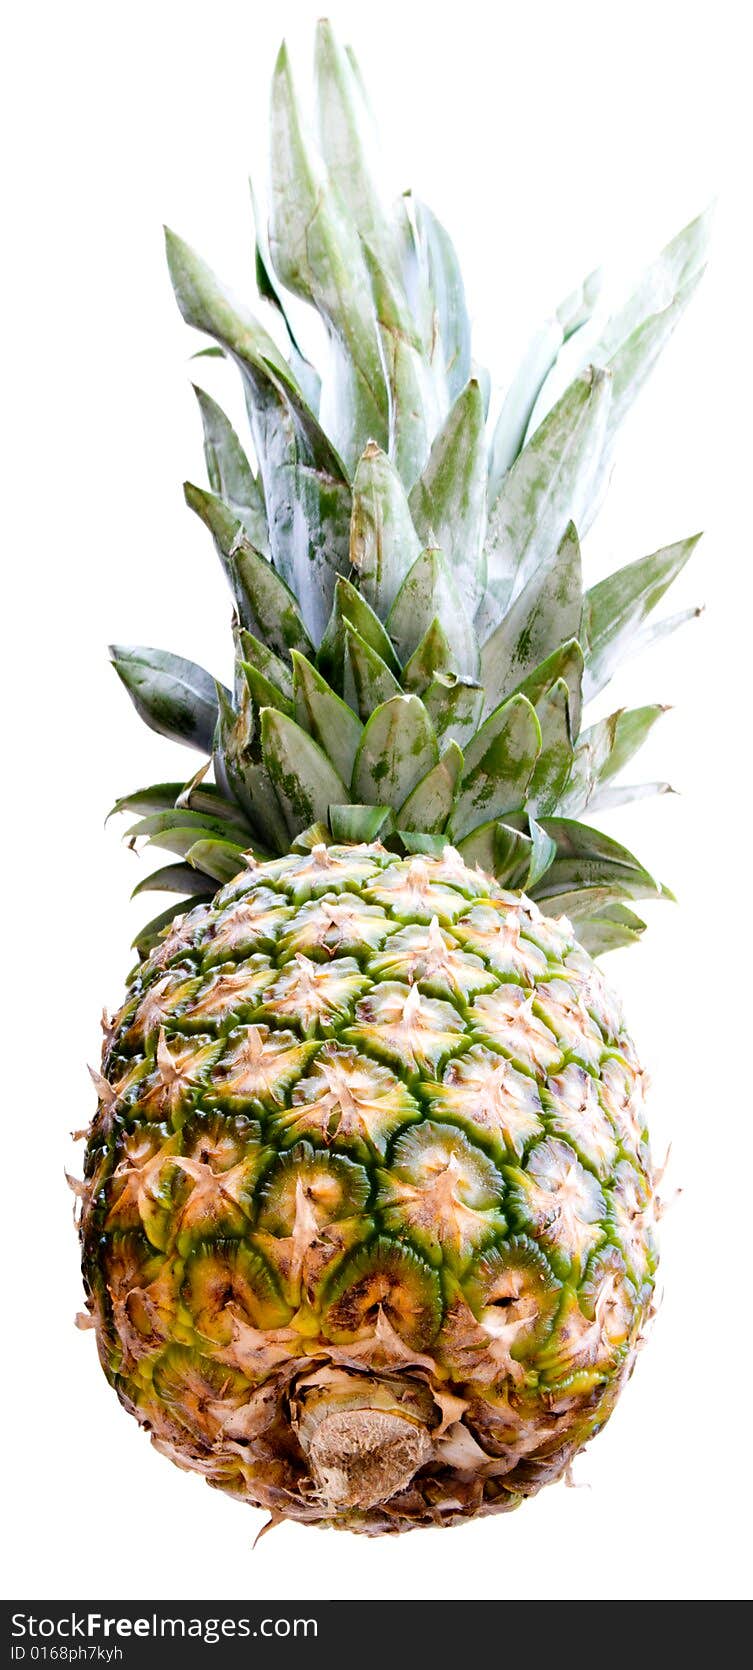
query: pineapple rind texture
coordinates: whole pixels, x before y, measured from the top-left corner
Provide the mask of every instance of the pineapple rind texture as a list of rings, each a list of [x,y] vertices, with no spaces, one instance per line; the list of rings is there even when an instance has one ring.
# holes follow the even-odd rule
[[[644,1079],[617,1001],[565,918],[549,919],[524,895],[510,893],[452,851],[405,858],[374,844],[325,846],[260,865],[252,856],[238,878],[167,928],[133,978],[124,1003],[106,1028],[97,1112],[89,1131],[81,1213],[84,1275],[102,1363],[119,1396],[164,1454],[236,1497],[281,1516],[379,1534],[505,1511],[565,1472],[575,1454],[605,1423],[631,1367],[650,1311],[654,1284],[653,1177],[643,1114]]]

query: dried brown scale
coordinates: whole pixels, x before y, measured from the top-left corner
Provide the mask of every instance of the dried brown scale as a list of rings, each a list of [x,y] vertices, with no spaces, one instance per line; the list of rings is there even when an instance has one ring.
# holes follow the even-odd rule
[[[139,971],[105,1036],[98,1109],[89,1134],[81,1217],[85,1278],[103,1364],[123,1403],[150,1432],[157,1448],[218,1487],[281,1516],[378,1533],[504,1511],[564,1472],[583,1443],[605,1423],[630,1368],[651,1301],[655,1260],[651,1228],[652,1177],[643,1121],[641,1076],[615,1000],[566,922],[541,919],[535,906],[447,856],[402,860],[377,845],[314,852],[255,866],[171,929]]]

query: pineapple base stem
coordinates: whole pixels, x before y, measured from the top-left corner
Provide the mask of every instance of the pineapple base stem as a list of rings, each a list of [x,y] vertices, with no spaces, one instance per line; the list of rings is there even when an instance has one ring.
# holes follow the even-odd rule
[[[429,1460],[433,1452],[433,1445],[426,1426],[379,1408],[360,1407],[323,1412],[312,1431],[302,1438],[319,1497],[332,1512],[350,1509],[369,1509],[385,1501],[408,1485],[419,1468]]]

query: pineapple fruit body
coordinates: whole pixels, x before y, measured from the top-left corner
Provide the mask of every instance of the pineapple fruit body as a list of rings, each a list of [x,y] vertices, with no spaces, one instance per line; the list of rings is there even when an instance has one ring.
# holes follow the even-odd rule
[[[376,1534],[508,1510],[564,1472],[583,1443],[604,1425],[633,1363],[653,1293],[652,1175],[643,1114],[643,1077],[617,1001],[564,917],[554,920],[446,847],[441,855],[402,856],[377,843],[326,846],[247,866],[214,897],[175,919],[140,966],[105,1037],[98,1110],[89,1133],[82,1208],[84,1271],[102,1364],[124,1405],[150,1432],[157,1449],[232,1495],[286,1517]]]

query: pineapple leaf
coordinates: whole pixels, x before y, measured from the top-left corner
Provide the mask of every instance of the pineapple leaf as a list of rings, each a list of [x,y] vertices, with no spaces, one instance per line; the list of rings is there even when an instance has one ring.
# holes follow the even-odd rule
[[[526,695],[534,707],[538,707],[540,700],[553,686],[558,679],[563,679],[568,688],[571,735],[576,738],[580,728],[584,663],[583,653],[578,639],[570,639],[558,647],[527,675],[513,693]]]
[[[597,694],[609,680],[615,667],[635,645],[639,629],[689,559],[702,535],[698,534],[661,549],[620,569],[591,588],[585,595],[583,618],[583,639],[586,664],[584,696],[587,701]],[[684,619],[695,610],[683,614]]]
[[[211,753],[213,736],[218,717],[218,710],[215,681],[204,669],[192,662],[168,652],[146,647],[112,645],[110,651],[113,666],[126,688],[139,715],[152,730],[206,753]]]
[[[570,775],[557,810],[569,817],[579,816],[590,803],[615,744],[616,730],[619,714],[613,713],[582,732],[572,757]]]
[[[441,413],[434,378],[423,354],[422,344],[396,281],[380,263],[370,246],[364,243],[363,250],[371,282],[389,400],[389,453],[406,488],[410,489],[426,464],[432,437],[440,420]]]
[[[144,893],[153,891],[164,892],[174,892],[184,895],[194,893],[199,883],[195,869],[188,863],[166,865],[142,879],[132,890],[131,897],[134,898]]]
[[[405,688],[422,696],[436,674],[440,673],[451,676],[453,672],[453,658],[449,641],[439,621],[436,617],[431,623],[417,647],[403,669],[403,684]]]
[[[352,804],[348,805],[331,805],[329,811],[329,822],[333,838],[337,842],[352,842],[356,843],[376,841],[391,834],[394,829],[394,820],[392,808],[384,806]]]
[[[392,698],[377,708],[364,728],[354,763],[352,782],[353,800],[401,806],[415,787],[439,759],[435,733],[425,707],[417,696],[402,694]]]
[[[363,730],[363,726],[352,710],[329,686],[307,659],[293,651],[295,715],[298,724],[308,731],[320,745],[344,782],[350,783],[355,757]]]
[[[426,774],[411,792],[396,815],[397,826],[402,830],[439,834],[444,830],[451,813],[457,784],[463,764],[463,755],[458,745],[451,741],[440,759]]]
[[[561,648],[563,639],[576,639],[579,633],[583,603],[580,549],[575,527],[570,522],[554,555],[541,561],[505,616],[482,647],[480,679],[485,691],[484,712],[488,713],[520,686],[527,677],[540,667],[541,662]]]
[[[395,243],[375,182],[375,170],[368,122],[364,121],[365,97],[355,68],[346,48],[341,47],[328,20],[322,19],[317,24],[315,54],[318,135],[322,154],[330,177],[362,240],[370,246],[382,267],[397,271]]]
[[[466,752],[464,771],[451,821],[451,835],[455,843],[481,823],[496,819],[523,806],[541,746],[541,729],[534,709],[525,696],[515,696],[495,711],[480,729]]]
[[[573,382],[529,441],[506,476],[498,496],[491,509],[486,540],[489,594],[479,612],[478,629],[482,642],[496,623],[497,615],[525,585],[540,563],[547,560],[560,543],[570,521],[578,528],[590,496],[594,475],[602,453],[611,394],[609,373],[592,369]],[[495,608],[496,618],[490,614],[490,604]]]
[[[471,374],[470,351],[470,326],[461,271],[451,239],[443,226],[425,204],[415,201],[415,220],[423,263],[430,294],[433,300],[443,353],[443,372],[450,398],[454,399],[466,385]]]
[[[287,288],[315,305],[329,326],[337,351],[337,387],[331,404],[337,425],[336,440],[352,468],[369,438],[387,447],[388,402],[370,285],[359,235],[333,190],[328,176],[304,136],[286,48],[282,45],[273,76],[271,108],[271,184],[270,251],[275,270]]]
[[[242,626],[269,644],[271,650],[284,659],[295,649],[303,653],[313,653],[313,646],[300,613],[296,597],[266,559],[245,539],[236,543],[230,558],[230,568]]]
[[[676,792],[668,781],[652,781],[638,784],[614,785],[610,782],[605,786],[599,786],[591,797],[590,806],[592,811],[612,810],[625,804],[657,795],[673,794]]]
[[[344,624],[346,651],[343,684],[345,699],[365,724],[377,707],[394,696],[402,694],[402,687],[381,657],[346,620]]]
[[[290,718],[272,709],[264,709],[261,715],[261,736],[263,761],[274,788],[290,837],[297,835],[310,824],[316,822],[327,823],[329,804],[348,803],[349,795],[346,786],[317,742]]]
[[[233,427],[219,405],[200,387],[193,385],[201,416],[204,435],[204,451],[210,485],[213,493],[223,500],[252,543],[266,555],[268,551],[268,533],[264,503],[260,488]]]
[[[330,617],[316,657],[318,669],[333,688],[342,687],[347,629],[354,629],[396,675],[401,671],[393,646],[383,624],[369,604],[343,576],[337,579]]]
[[[656,722],[670,709],[664,704],[650,704],[639,708],[619,710],[614,716],[615,722],[611,749],[599,773],[599,783],[605,783],[623,769],[640,749]],[[581,740],[585,741],[591,734],[587,730]]]
[[[478,731],[483,699],[483,689],[477,682],[450,674],[437,673],[422,698],[429,714],[440,742],[454,741],[462,748]]]
[[[434,439],[426,466],[410,493],[410,512],[423,546],[439,546],[471,614],[475,613],[483,594],[486,576],[483,549],[486,515],[486,452],[484,407],[478,380],[471,379],[457,397],[442,427]]]
[[[528,876],[526,880],[526,888],[531,889],[540,881],[556,855],[557,850],[556,841],[546,833],[539,823],[529,812],[528,823],[532,846]]]
[[[239,670],[244,675],[255,712],[267,707],[273,708],[292,717],[295,711],[294,701],[287,695],[252,663],[241,660],[239,664]]]
[[[289,352],[290,367],[311,411],[318,417],[321,395],[321,381],[315,369],[303,354],[293,329],[288,312],[275,277],[269,252],[265,220],[259,210],[252,182],[249,179],[249,185],[255,231],[255,275],[260,296],[274,306],[283,321],[290,345]]]
[[[649,874],[631,852],[609,837],[591,827],[568,818],[541,818],[542,829],[557,843],[557,854],[543,879],[537,886],[535,896],[540,901],[557,899],[557,913],[577,914],[578,907],[570,897],[584,891],[607,888],[612,897],[631,898],[673,898],[672,894]],[[563,893],[569,896],[568,904],[561,903]]]
[[[248,844],[245,848],[227,841],[214,839],[197,841],[188,851],[187,856],[188,863],[217,882],[224,883],[233,879],[244,867],[244,852],[249,850]],[[258,858],[270,857],[269,853],[253,848],[254,854]]]
[[[478,671],[478,644],[453,578],[440,551],[429,549],[421,553],[405,578],[388,617],[387,628],[402,663],[407,662],[436,617],[443,629],[453,657],[455,672],[475,678]]]
[[[251,665],[271,682],[283,695],[292,700],[294,695],[293,678],[290,662],[282,659],[277,655],[263,642],[246,629],[241,628],[238,632],[238,649],[243,660]]]
[[[350,537],[350,561],[357,574],[360,592],[378,615],[386,616],[409,569],[420,553],[421,545],[413,524],[406,494],[399,476],[387,457],[373,442],[368,444],[358,463],[353,483]]]
[[[587,276],[580,287],[565,299],[552,318],[547,320],[534,336],[507,391],[498,416],[491,445],[489,471],[489,500],[496,499],[505,476],[524,444],[538,396],[562,346],[592,317],[601,287],[601,273],[597,270]]]
[[[167,845],[167,841],[160,839],[176,832],[182,837],[191,834],[194,842],[203,836],[233,841],[242,845],[248,841],[249,832],[240,820],[232,823],[183,807],[177,807],[172,809],[148,814],[127,830],[125,838],[131,843],[144,838],[152,844]],[[182,844],[168,849],[179,853],[187,850]]]
[[[179,308],[186,324],[214,338],[218,344],[242,362],[258,363],[267,362],[278,369],[285,370],[285,361],[273,339],[246,308],[232,297],[208,265],[187,243],[166,226],[165,239],[169,271]]]
[[[527,802],[534,814],[554,814],[562,804],[564,794],[573,765],[573,752],[569,711],[569,693],[565,680],[557,680],[537,704],[536,711],[541,730],[541,748],[529,786]]]
[[[504,886],[521,887],[530,870],[532,842],[525,834],[498,820],[491,820],[478,826],[458,843],[458,849],[467,865],[477,865],[496,876]]]
[[[647,924],[625,905],[616,902],[603,906],[578,922],[578,940],[592,956],[598,956],[610,950],[636,943],[645,930]]]

